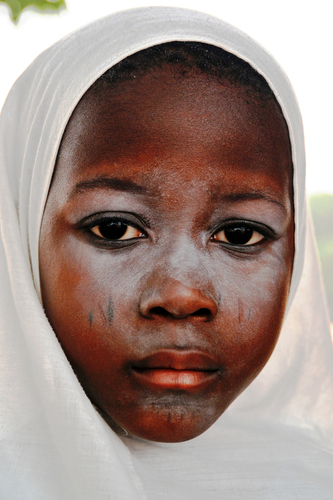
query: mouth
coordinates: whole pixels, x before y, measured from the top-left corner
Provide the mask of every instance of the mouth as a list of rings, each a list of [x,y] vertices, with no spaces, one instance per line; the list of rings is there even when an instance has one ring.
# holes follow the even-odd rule
[[[219,373],[219,368],[215,361],[207,354],[195,351],[187,351],[163,350],[148,356],[137,362],[132,366],[132,370],[137,380],[141,383],[152,388],[183,390],[189,390],[202,389],[215,381]]]

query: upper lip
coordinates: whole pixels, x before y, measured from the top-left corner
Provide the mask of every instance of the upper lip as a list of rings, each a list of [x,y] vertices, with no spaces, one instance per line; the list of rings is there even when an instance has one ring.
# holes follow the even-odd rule
[[[211,356],[205,353],[197,351],[179,351],[172,349],[165,349],[153,353],[134,363],[132,367],[139,369],[172,369],[181,371],[183,370],[206,371],[214,371],[219,369],[218,365]]]

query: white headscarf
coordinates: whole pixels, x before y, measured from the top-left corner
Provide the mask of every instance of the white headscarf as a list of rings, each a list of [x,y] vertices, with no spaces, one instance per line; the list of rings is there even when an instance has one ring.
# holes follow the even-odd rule
[[[122,12],[100,20],[66,37],[39,56],[16,82],[7,99],[0,118],[0,215],[1,231],[0,254],[0,498],[32,500],[106,500],[149,499],[153,500],[238,499],[309,499],[333,499],[333,355],[316,254],[306,212],[305,195],[305,162],[301,116],[290,84],[277,64],[265,50],[243,33],[215,18],[192,11],[172,8],[146,8]],[[216,423],[200,437],[181,444],[161,444],[117,436],[98,414],[81,387],[46,318],[40,300],[38,265],[38,242],[41,219],[60,142],[66,125],[78,101],[95,80],[109,68],[124,58],[147,47],[174,40],[200,41],[221,47],[247,61],[266,78],[278,99],[289,127],[294,169],[296,252],[292,286],[287,315],[278,344],[270,360],[259,376]]]

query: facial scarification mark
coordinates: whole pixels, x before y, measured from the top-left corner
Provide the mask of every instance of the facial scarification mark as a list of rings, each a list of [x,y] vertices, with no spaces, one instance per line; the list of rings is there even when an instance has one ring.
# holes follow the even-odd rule
[[[242,303],[240,299],[238,299],[238,320],[240,324],[244,319],[244,308]]]
[[[249,308],[247,315],[247,319],[249,320],[251,316],[251,308]]]
[[[89,323],[90,327],[91,327],[93,319],[93,311],[92,309],[89,313],[88,318]]]
[[[105,324],[111,325],[113,321],[113,302],[111,298],[111,296],[108,300],[106,310],[106,314],[101,304],[99,304],[99,310],[104,323]]]
[[[101,305],[99,303],[99,309],[103,320],[105,324],[108,322],[105,314],[103,309]]]
[[[107,312],[108,322],[110,327],[113,321],[113,302],[111,298],[112,297],[109,297],[107,307]]]

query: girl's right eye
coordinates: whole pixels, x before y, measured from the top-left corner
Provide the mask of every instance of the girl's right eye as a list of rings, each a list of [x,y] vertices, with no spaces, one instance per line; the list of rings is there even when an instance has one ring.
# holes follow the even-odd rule
[[[118,221],[120,220],[112,221],[113,220],[100,223],[90,228],[90,231],[99,237],[106,240],[120,241],[128,240],[145,237],[145,234],[137,228],[128,224],[124,221]]]

